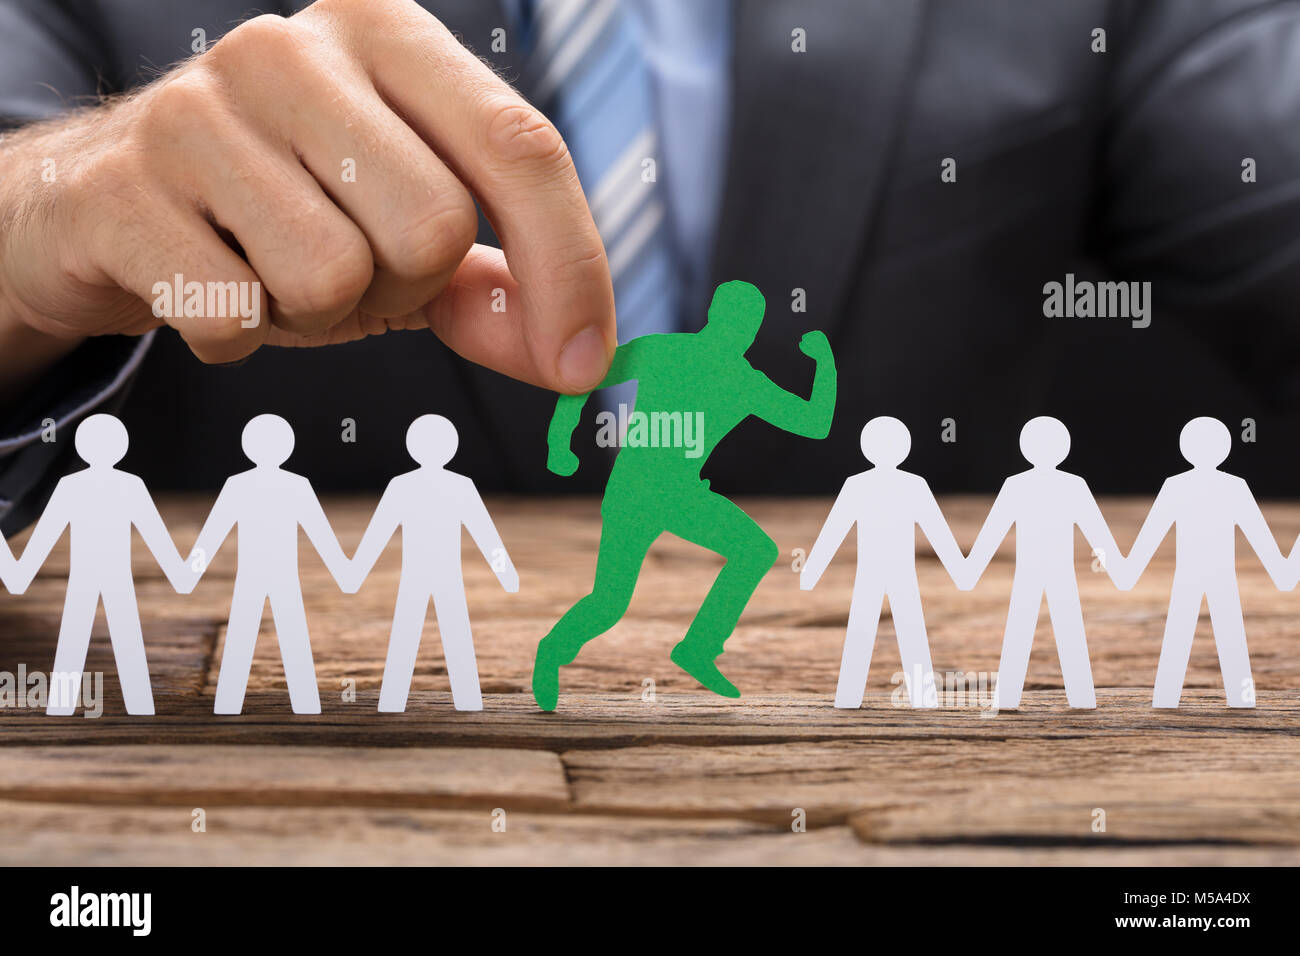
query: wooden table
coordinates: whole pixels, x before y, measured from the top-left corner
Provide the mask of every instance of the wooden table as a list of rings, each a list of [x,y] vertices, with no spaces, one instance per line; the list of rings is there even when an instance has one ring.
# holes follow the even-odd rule
[[[1047,615],[1040,622],[1021,711],[992,715],[973,698],[924,713],[892,704],[900,665],[889,616],[882,620],[863,709],[840,712],[831,707],[854,573],[851,540],[815,592],[800,592],[792,551],[811,546],[828,501],[742,501],[781,546],[783,557],[758,589],[720,664],[746,695],[732,702],[703,691],[667,660],[720,566],[717,557],[666,536],[652,550],[627,617],[564,670],[559,711],[538,713],[528,689],[535,643],[591,583],[599,524],[594,500],[488,502],[522,575],[521,593],[507,596],[466,539],[465,574],[485,702],[479,714],[453,711],[433,620],[426,629],[408,712],[395,716],[375,711],[401,558],[395,541],[359,595],[342,595],[304,541],[301,570],[324,713],[310,717],[291,714],[269,613],[264,621],[243,716],[211,714],[234,568],[230,542],[192,596],[175,595],[137,542],[137,584],[158,716],[129,719],[123,712],[101,612],[87,669],[105,671],[105,716],[52,718],[30,708],[0,708],[0,862],[92,864],[373,863],[1294,864],[1300,860],[1300,593],[1277,593],[1243,541],[1237,558],[1258,699],[1255,710],[1228,710],[1207,619],[1203,610],[1180,711],[1152,711],[1150,699],[1172,572],[1170,541],[1134,592],[1120,593],[1091,564],[1080,536],[1077,563],[1100,706],[1093,712],[1067,709]],[[997,670],[1014,552],[1006,545],[975,592],[957,592],[924,543],[918,565],[935,669],[940,675]],[[67,571],[64,547],[25,596],[0,595],[0,671],[51,668]],[[375,500],[326,500],[326,507],[349,554],[358,542]],[[163,500],[162,510],[182,548],[193,543],[208,500]],[[943,502],[961,545],[968,549],[988,505],[984,498]],[[1149,500],[1102,503],[1123,548],[1130,546]],[[1300,530],[1300,504],[1264,506],[1284,549]]]

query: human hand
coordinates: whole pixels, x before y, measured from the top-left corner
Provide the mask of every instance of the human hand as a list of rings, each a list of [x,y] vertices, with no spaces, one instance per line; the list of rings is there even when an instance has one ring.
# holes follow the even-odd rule
[[[0,247],[0,343],[9,341],[17,327],[70,343],[98,334],[139,334],[164,324],[175,326],[200,360],[220,363],[242,358],[263,345],[330,344],[392,329],[429,328],[460,355],[524,381],[570,393],[584,393],[603,379],[615,344],[613,295],[606,257],[565,145],[553,126],[412,0],[321,0],[289,19],[264,15],[238,26],[209,49],[134,95],[11,134],[0,148]],[[176,275],[205,289],[204,308],[219,314],[195,317],[173,299]],[[479,200],[503,242],[505,253],[474,244],[478,223],[473,195]],[[40,215],[10,215],[19,209],[39,207]]]

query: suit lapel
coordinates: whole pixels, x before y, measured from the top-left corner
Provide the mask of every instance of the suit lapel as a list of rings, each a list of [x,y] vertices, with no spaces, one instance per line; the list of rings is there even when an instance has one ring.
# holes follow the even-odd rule
[[[736,3],[732,110],[727,183],[721,211],[712,272],[716,282],[742,278],[759,286],[768,299],[767,320],[750,356],[757,368],[775,371],[789,365],[790,336],[815,327],[831,333],[841,313],[868,234],[909,88],[925,5],[924,0],[825,0],[819,3]],[[805,289],[807,314],[791,312],[792,289]],[[792,30],[805,29],[807,53],[792,51]],[[700,322],[708,303],[701,303]]]

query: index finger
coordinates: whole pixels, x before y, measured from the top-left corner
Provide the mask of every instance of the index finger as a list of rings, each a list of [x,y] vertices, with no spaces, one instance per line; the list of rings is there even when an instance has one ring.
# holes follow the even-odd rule
[[[386,1],[361,5],[368,11],[359,22],[379,14],[384,26],[348,39],[364,63],[378,92],[456,173],[473,192],[500,239],[522,302],[522,342],[538,383],[568,392],[585,392],[603,379],[616,344],[614,295],[605,251],[566,145],[553,124],[459,42],[440,22],[414,3]],[[604,349],[591,349],[592,329],[596,330]]]

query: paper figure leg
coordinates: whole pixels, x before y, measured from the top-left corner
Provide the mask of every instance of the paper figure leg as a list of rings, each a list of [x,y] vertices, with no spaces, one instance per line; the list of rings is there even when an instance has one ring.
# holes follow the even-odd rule
[[[1097,706],[1084,625],[1076,581],[1072,576],[1054,588],[1049,588],[1046,593],[1047,604],[1053,628],[1068,704],[1074,708],[1091,709]]]
[[[435,589],[434,602],[442,645],[455,708],[464,711],[475,711],[483,709],[470,621],[463,588],[452,586]]]
[[[533,688],[536,701],[543,710],[553,710],[558,699],[558,668],[572,662],[583,645],[611,628],[617,623],[629,605],[646,552],[664,528],[655,524],[622,514],[614,515],[607,511],[604,518],[593,591],[574,605],[539,643],[534,666]]]
[[[1203,592],[1199,586],[1191,585],[1175,574],[1153,694],[1153,708],[1174,708],[1178,707],[1201,604]]]
[[[850,609],[834,704],[835,708],[858,709],[862,704],[869,667],[883,602],[883,589],[877,581],[865,584],[855,584],[855,591]]]
[[[237,714],[241,713],[247,682],[267,595],[242,589],[237,579],[224,646],[215,697],[214,714]]]
[[[1247,644],[1236,579],[1229,576],[1219,587],[1209,590],[1206,597],[1228,705],[1232,707],[1253,707],[1255,697]]]
[[[155,711],[135,592],[132,583],[128,581],[104,592],[103,598],[108,628],[126,711],[133,715],[152,715]]]
[[[75,579],[69,581],[53,668],[49,681],[49,697],[46,711],[48,715],[64,716],[73,714],[80,697],[81,683],[92,629],[99,600],[98,589],[86,586]]]
[[[747,514],[725,497],[711,492],[704,493],[687,502],[670,520],[668,530],[686,540],[719,553],[726,561],[684,638],[672,651],[671,659],[707,688],[723,696],[738,697],[741,693],[717,668],[715,662],[757,586],[776,561],[779,551],[774,542]]]
[[[318,690],[304,606],[300,589],[296,584],[280,592],[271,594],[269,600],[274,620],[293,712],[300,714],[317,714],[321,712]]]
[[[1013,582],[997,682],[996,697],[998,709],[1017,709],[1020,705],[1024,682],[1043,595],[1038,581],[1028,582],[1027,575],[1017,569]]]
[[[914,578],[905,584],[889,591],[889,601],[910,701],[913,708],[937,708],[937,693],[918,585]]]
[[[417,655],[426,618],[429,600],[429,592],[403,581],[399,586],[392,628],[378,706],[379,712],[403,712],[406,707]]]

